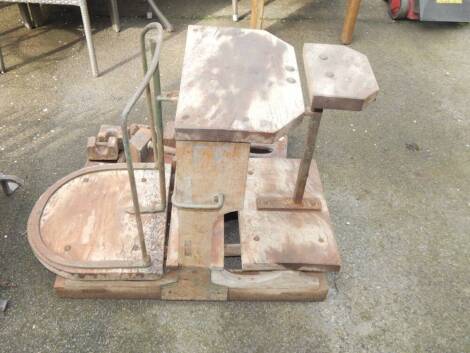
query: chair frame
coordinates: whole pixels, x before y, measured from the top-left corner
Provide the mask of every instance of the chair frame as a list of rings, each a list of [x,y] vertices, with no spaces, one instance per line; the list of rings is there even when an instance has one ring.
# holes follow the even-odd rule
[[[92,36],[89,12],[86,0],[1,0],[3,1],[13,3],[18,3],[21,17],[22,17],[26,27],[30,29],[34,27],[34,22],[30,20],[28,5],[33,4],[76,6],[80,7],[82,19],[86,40],[88,50],[92,73],[94,77],[98,77],[99,73],[95,51],[94,45],[92,40]],[[109,0],[112,25],[114,31],[119,32],[120,30],[120,24],[117,0]],[[5,70],[0,52],[0,72],[3,65],[3,72]]]

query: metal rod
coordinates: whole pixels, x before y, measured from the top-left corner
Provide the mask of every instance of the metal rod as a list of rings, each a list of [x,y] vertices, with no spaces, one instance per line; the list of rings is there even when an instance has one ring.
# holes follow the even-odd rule
[[[154,151],[157,150],[158,160],[156,160],[158,171],[159,169],[159,181],[160,189],[161,207],[164,211],[166,208],[166,190],[165,169],[164,158],[163,129],[163,117],[162,102],[158,98],[161,94],[161,86],[159,66],[158,64],[154,73],[153,84],[153,88],[154,96],[152,100],[154,103],[155,112],[154,119],[154,125],[156,129],[156,138],[157,136],[156,144],[153,145]],[[155,52],[155,43],[151,41],[151,50]]]
[[[123,134],[123,144],[126,160],[132,196],[132,199],[135,213],[141,251],[143,260],[146,265],[150,265],[150,258],[147,252],[144,235],[139,202],[132,159],[129,144],[129,132],[127,128],[128,117],[130,112],[135,105],[139,98],[149,85],[154,73],[158,66],[163,34],[163,27],[158,23],[149,23],[144,29],[145,34],[153,28],[157,31],[156,41],[157,45],[151,61],[150,65],[136,91],[125,107],[121,115],[121,126]]]
[[[309,171],[315,148],[316,139],[321,120],[322,113],[322,109],[314,110],[313,114],[306,114],[308,121],[308,128],[304,154],[299,167],[293,198],[294,203],[298,204],[302,203]]]
[[[165,28],[168,32],[173,32],[173,27],[172,25],[162,12],[160,10],[157,6],[153,0],[147,0],[150,6],[155,13],[158,18],[162,23]]]
[[[158,101],[156,97],[161,94],[159,66],[157,66],[153,74],[153,85],[154,91],[153,96],[150,85],[149,83],[145,88],[147,105],[150,117],[153,151],[155,167],[159,172],[160,200],[160,205],[151,211],[155,212],[163,212],[166,208],[166,185],[164,159],[163,134],[163,123],[161,102]],[[144,75],[147,71],[146,45],[145,36],[148,30],[144,30],[141,34],[141,42],[142,60]],[[154,41],[150,41],[150,52],[154,53],[156,49],[156,44]]]

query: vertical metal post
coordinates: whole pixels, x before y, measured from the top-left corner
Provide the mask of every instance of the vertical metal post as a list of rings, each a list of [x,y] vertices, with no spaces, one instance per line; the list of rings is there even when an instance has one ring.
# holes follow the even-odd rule
[[[5,65],[4,62],[2,53],[1,48],[0,46],[0,73],[5,73],[6,71]]]
[[[304,154],[299,167],[293,198],[294,203],[298,204],[302,204],[305,188],[309,173],[309,171],[315,148],[316,139],[321,120],[323,109],[319,109],[314,111],[311,115],[307,115],[308,119],[308,128]]]
[[[147,252],[144,234],[140,208],[135,178],[135,176],[129,144],[129,132],[127,128],[127,122],[124,118],[124,123],[122,124],[123,138],[123,145],[125,154],[129,177],[130,184],[133,203],[136,217],[135,216],[139,238],[139,243],[142,255],[142,258],[145,265],[150,265],[150,258]]]
[[[96,57],[94,46],[92,39],[92,34],[88,9],[86,0],[82,0],[80,7],[85,34],[89,57],[90,62],[93,76],[98,78],[99,74],[98,67]]]
[[[156,165],[159,172],[160,197],[163,210],[166,208],[166,186],[165,173],[164,156],[163,133],[163,121],[162,102],[158,98],[161,94],[161,85],[159,68],[158,64],[153,76],[153,86],[154,96],[152,100],[154,104],[153,130],[156,131],[156,147],[154,143],[154,157],[157,150],[157,156],[155,160]],[[156,49],[156,43],[152,39],[150,45],[152,56]]]

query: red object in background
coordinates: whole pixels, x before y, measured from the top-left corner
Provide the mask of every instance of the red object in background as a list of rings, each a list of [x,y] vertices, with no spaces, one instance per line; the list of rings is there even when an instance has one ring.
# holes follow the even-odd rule
[[[400,19],[419,20],[419,13],[415,12],[416,2],[418,0],[388,0],[389,9],[389,13],[392,19],[396,20]]]

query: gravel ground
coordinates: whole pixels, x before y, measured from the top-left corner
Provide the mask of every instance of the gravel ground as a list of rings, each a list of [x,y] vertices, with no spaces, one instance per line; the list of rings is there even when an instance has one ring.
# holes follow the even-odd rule
[[[329,279],[333,285],[325,303],[181,303],[149,301],[62,300],[51,291],[54,275],[41,266],[33,255],[26,240],[26,220],[35,201],[57,179],[84,165],[86,137],[94,135],[102,123],[117,123],[119,114],[141,76],[137,35],[148,20],[124,19],[122,33],[113,33],[106,18],[93,18],[95,44],[102,77],[93,80],[77,11],[67,11],[42,28],[30,32],[19,24],[16,6],[0,8],[0,41],[9,71],[0,77],[0,171],[24,177],[27,185],[10,198],[0,196],[0,297],[10,299],[9,309],[0,316],[0,352],[412,352],[470,352],[468,309],[470,294],[469,265],[470,195],[470,111],[467,100],[470,94],[469,25],[390,21],[385,2],[368,0],[363,3],[352,47],[368,55],[382,89],[376,102],[362,113],[328,111],[324,114],[316,157],[321,171],[343,261],[342,273]],[[266,9],[266,29],[294,45],[300,58],[303,42],[338,43],[345,2],[289,0],[270,2]],[[178,89],[187,25],[191,23],[232,26],[229,0],[206,0],[187,5],[183,0],[160,2],[177,29],[173,34],[166,34],[161,63],[164,89]],[[300,156],[305,128],[301,126],[290,134],[289,156]],[[143,100],[134,116],[135,121],[146,122]],[[241,12],[248,10],[248,1],[241,2]],[[246,27],[247,17],[234,26]],[[164,114],[170,118],[175,112],[169,108]]]

